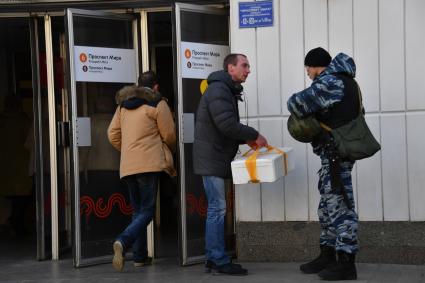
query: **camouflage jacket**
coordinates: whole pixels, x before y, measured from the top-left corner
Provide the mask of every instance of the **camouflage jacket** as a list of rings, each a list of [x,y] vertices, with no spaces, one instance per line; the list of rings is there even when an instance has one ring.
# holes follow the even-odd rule
[[[331,62],[327,68],[317,77],[313,81],[310,87],[309,87],[304,90],[294,94],[288,100],[287,105],[289,112],[301,118],[306,116],[324,111],[342,100],[344,96],[344,84],[342,80],[335,75],[338,74],[345,74],[353,78],[355,77],[356,67],[353,59],[344,53],[339,53]],[[314,146],[314,152],[320,155],[320,149],[318,146]]]

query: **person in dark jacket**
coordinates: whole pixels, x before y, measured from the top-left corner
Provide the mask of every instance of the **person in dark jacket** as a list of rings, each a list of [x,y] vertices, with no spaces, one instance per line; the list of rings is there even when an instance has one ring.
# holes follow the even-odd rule
[[[267,146],[267,140],[253,128],[240,123],[238,107],[238,100],[241,100],[242,86],[250,72],[250,67],[247,57],[242,54],[229,54],[224,60],[223,66],[224,70],[211,73],[208,78],[208,88],[202,97],[196,113],[195,136],[193,152],[193,162],[195,174],[202,175],[204,187],[208,203],[205,240],[206,244],[206,268],[221,273],[233,275],[246,275],[248,271],[237,264],[233,264],[225,251],[224,230],[224,219],[226,212],[225,189],[224,179],[231,177],[231,163],[237,152],[239,145],[246,143],[253,148]]]

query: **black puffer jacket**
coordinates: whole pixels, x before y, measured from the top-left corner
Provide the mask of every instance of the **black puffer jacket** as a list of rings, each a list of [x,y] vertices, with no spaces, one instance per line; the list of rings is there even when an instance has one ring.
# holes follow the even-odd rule
[[[231,169],[230,164],[237,152],[239,144],[249,140],[255,140],[258,136],[258,132],[254,129],[240,123],[237,100],[242,90],[241,86],[234,83],[228,73],[224,71],[218,71],[209,75],[208,80],[208,87],[199,104],[196,115],[195,132],[195,138],[193,152],[193,162],[195,174],[206,176],[231,177]]]

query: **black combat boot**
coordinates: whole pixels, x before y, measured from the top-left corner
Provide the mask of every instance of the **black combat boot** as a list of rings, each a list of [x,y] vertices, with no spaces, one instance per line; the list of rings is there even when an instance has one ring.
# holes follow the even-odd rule
[[[338,257],[337,264],[329,267],[321,271],[318,275],[324,280],[332,281],[341,280],[353,280],[357,279],[357,274],[355,264],[355,255],[347,253],[342,251],[337,252]]]
[[[331,265],[335,265],[336,263],[336,252],[334,247],[326,246],[320,246],[320,250],[321,250],[320,254],[317,258],[310,262],[301,265],[300,268],[301,271],[307,274],[311,274],[318,273],[323,270],[327,267]]]

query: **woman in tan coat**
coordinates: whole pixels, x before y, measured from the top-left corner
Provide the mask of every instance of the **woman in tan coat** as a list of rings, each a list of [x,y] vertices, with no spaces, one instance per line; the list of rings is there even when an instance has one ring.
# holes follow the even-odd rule
[[[130,200],[134,209],[132,221],[129,225],[117,238],[113,246],[114,252],[113,265],[116,270],[122,271],[124,263],[124,254],[132,245],[135,266],[142,266],[149,261],[147,255],[146,230],[147,226],[153,218],[158,180],[160,172],[165,171],[171,176],[175,176],[176,172],[174,168],[172,153],[175,149],[176,139],[174,120],[166,101],[161,98],[159,93],[155,93],[149,88],[133,86],[126,86],[118,92],[116,98],[118,106],[108,129],[108,138],[112,145],[121,152],[120,167],[120,176],[125,182],[129,190]]]

